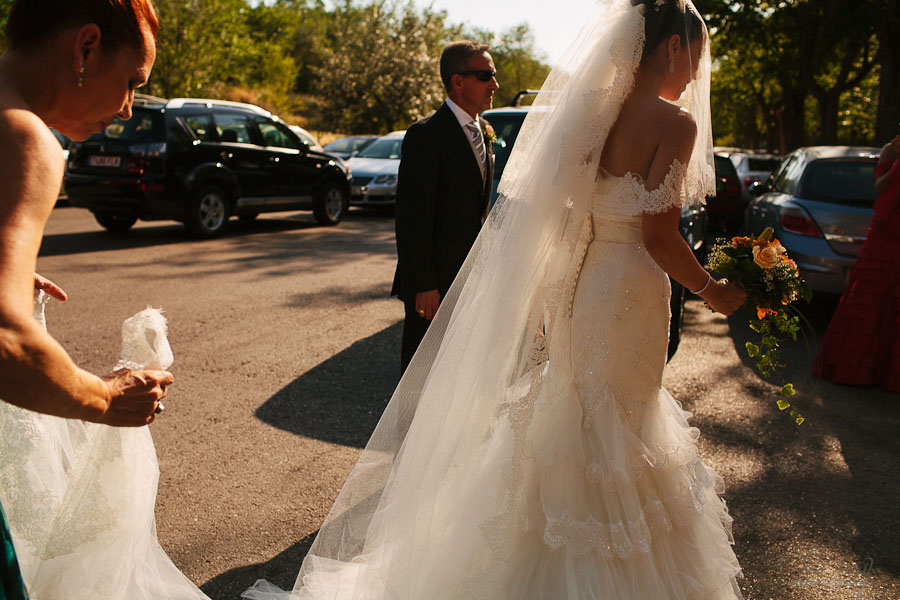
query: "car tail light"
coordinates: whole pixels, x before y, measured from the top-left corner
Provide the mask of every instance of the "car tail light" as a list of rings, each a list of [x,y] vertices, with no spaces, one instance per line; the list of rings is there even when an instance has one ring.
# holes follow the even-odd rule
[[[740,187],[738,179],[735,177],[728,177],[726,180],[726,193],[732,195],[740,195]]]
[[[779,212],[779,220],[781,228],[788,232],[800,235],[815,237],[824,237],[822,233],[812,218],[805,209],[799,206],[793,205],[782,206]]]
[[[743,180],[744,185],[745,187],[749,187],[752,182],[751,178],[749,176],[745,176]]]

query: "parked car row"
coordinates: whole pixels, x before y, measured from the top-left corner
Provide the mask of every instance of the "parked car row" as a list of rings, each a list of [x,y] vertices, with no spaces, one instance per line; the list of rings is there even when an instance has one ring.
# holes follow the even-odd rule
[[[757,234],[767,227],[773,227],[776,237],[798,265],[799,271],[815,292],[841,294],[845,287],[849,273],[864,243],[874,211],[873,207],[877,196],[874,184],[874,169],[881,149],[874,147],[821,146],[800,148],[787,155],[776,172],[764,183],[756,183],[750,193],[756,196],[747,206],[744,225],[746,232]]]
[[[351,172],[341,160],[310,148],[283,120],[258,107],[247,104],[205,99],[162,99],[147,97],[136,99],[131,120],[115,120],[105,130],[70,146],[65,183],[70,205],[89,209],[104,228],[117,231],[127,230],[138,220],[172,219],[183,222],[192,234],[203,238],[221,235],[232,215],[248,221],[264,211],[311,210],[321,225],[338,224],[349,206]]]
[[[746,208],[752,197],[750,191],[754,183],[765,181],[781,162],[781,158],[776,155],[731,148],[714,148],[714,165],[716,176],[716,195],[707,199],[709,218],[714,228],[735,232],[741,228]]]

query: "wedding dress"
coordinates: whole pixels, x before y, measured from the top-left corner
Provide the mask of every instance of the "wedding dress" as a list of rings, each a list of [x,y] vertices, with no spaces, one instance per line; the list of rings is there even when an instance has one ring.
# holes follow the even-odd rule
[[[631,87],[644,44],[644,14],[665,2],[633,7],[629,0],[606,0],[598,8],[564,58],[548,77],[520,132],[500,186],[500,198],[375,431],[313,543],[290,595],[261,580],[242,596],[255,600],[486,599],[658,600],[741,598],[736,581],[740,568],[731,547],[730,518],[721,498],[722,479],[700,461],[695,443],[700,432],[688,424],[688,413],[660,386],[667,355],[670,283],[642,245],[641,214],[661,212],[714,190],[709,102],[709,51],[679,105],[691,112],[700,132],[689,164],[673,163],[663,184],[649,191],[638,176],[613,177],[599,169],[599,153]]]
[[[175,567],[157,541],[154,511],[159,471],[155,450],[149,428],[118,428],[41,414],[0,401],[0,502],[5,510],[24,581],[32,600],[205,600],[209,599]],[[147,308],[124,323],[122,359],[117,367],[165,369],[172,363],[172,353],[165,336],[165,320],[159,311]],[[42,291],[36,296],[35,317],[45,326],[44,307],[49,297]]]

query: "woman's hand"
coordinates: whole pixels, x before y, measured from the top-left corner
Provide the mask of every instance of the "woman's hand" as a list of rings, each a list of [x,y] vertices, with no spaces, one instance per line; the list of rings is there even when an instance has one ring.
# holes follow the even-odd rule
[[[729,315],[742,306],[746,298],[746,294],[743,289],[723,279],[710,284],[704,292],[700,295],[709,305],[712,309],[725,315]]]
[[[167,388],[174,380],[171,373],[163,371],[122,369],[102,377],[108,391],[110,400],[106,412],[98,422],[113,426],[140,426],[150,424],[162,408],[161,400],[167,396]]]
[[[35,289],[43,290],[52,297],[63,302],[67,300],[67,293],[54,283],[37,273],[34,273],[34,285]]]

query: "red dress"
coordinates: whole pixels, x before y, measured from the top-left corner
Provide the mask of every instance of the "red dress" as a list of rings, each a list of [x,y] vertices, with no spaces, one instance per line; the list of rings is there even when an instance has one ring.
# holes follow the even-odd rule
[[[875,177],[891,170],[890,184],[879,196],[874,206],[875,212],[863,247],[849,277],[847,286],[822,342],[813,370],[815,376],[841,384],[876,385],[895,392],[900,392],[900,160],[876,166]]]

